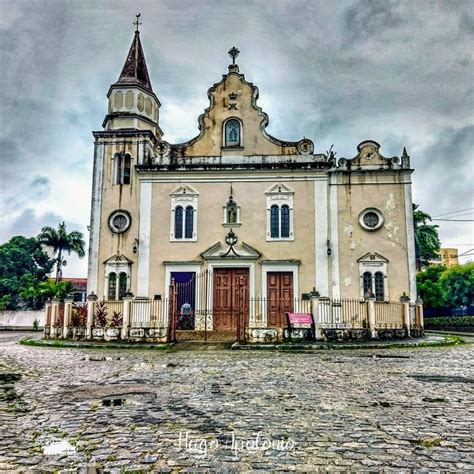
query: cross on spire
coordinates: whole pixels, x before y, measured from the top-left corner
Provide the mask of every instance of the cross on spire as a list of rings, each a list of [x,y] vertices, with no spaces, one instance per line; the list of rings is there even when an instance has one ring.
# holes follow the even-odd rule
[[[240,54],[239,48],[238,50],[234,45],[228,52],[229,56],[231,57],[233,62],[232,63],[233,65],[237,64],[235,62],[236,57]]]
[[[137,13],[139,14],[136,14],[136,21],[132,23],[135,25],[136,25],[136,30],[134,31],[139,32],[139,25],[143,25],[142,24],[140,21],[139,23],[139,19],[141,15],[141,13]]]

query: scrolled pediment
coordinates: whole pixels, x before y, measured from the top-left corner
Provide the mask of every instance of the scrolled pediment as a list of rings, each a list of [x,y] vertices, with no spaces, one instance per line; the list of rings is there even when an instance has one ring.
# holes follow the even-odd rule
[[[217,242],[206,250],[201,253],[201,257],[206,260],[231,260],[239,259],[248,260],[256,260],[260,258],[262,254],[260,252],[244,242],[239,245],[235,245],[235,253],[228,253],[228,246],[221,243],[222,242]]]
[[[267,190],[265,194],[268,195],[293,195],[294,191],[286,185],[282,183],[277,183]]]
[[[118,253],[113,255],[107,259],[102,263],[107,264],[129,264],[133,263],[132,260],[131,260],[124,255]]]
[[[188,185],[181,185],[171,193],[169,195],[175,198],[179,197],[182,198],[188,196],[192,198],[198,196],[199,194],[197,191]]]
[[[390,261],[384,257],[380,254],[376,252],[368,252],[357,260],[360,263],[380,262],[384,263],[388,263]]]

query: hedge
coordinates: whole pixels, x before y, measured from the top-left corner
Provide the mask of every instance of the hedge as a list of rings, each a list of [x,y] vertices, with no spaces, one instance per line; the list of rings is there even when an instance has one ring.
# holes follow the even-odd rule
[[[438,328],[448,326],[452,327],[455,326],[474,327],[474,316],[463,316],[461,317],[446,317],[426,318],[424,322],[425,329]]]

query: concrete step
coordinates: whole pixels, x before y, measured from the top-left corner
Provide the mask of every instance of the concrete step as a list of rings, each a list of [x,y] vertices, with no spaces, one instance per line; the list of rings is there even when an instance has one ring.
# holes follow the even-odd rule
[[[178,342],[184,341],[188,341],[203,342],[207,340],[209,342],[235,342],[237,338],[236,330],[228,331],[207,331],[207,335],[204,331],[180,330],[176,330],[176,338]]]

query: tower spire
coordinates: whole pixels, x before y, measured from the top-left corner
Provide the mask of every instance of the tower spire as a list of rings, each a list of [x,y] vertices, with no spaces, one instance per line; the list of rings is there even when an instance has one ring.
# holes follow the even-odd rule
[[[128,84],[137,83],[152,91],[152,87],[148,72],[144,54],[140,39],[139,25],[143,24],[139,20],[141,15],[139,12],[136,16],[136,21],[132,24],[136,25],[135,34],[129,51],[123,67],[118,80],[116,84]]]

